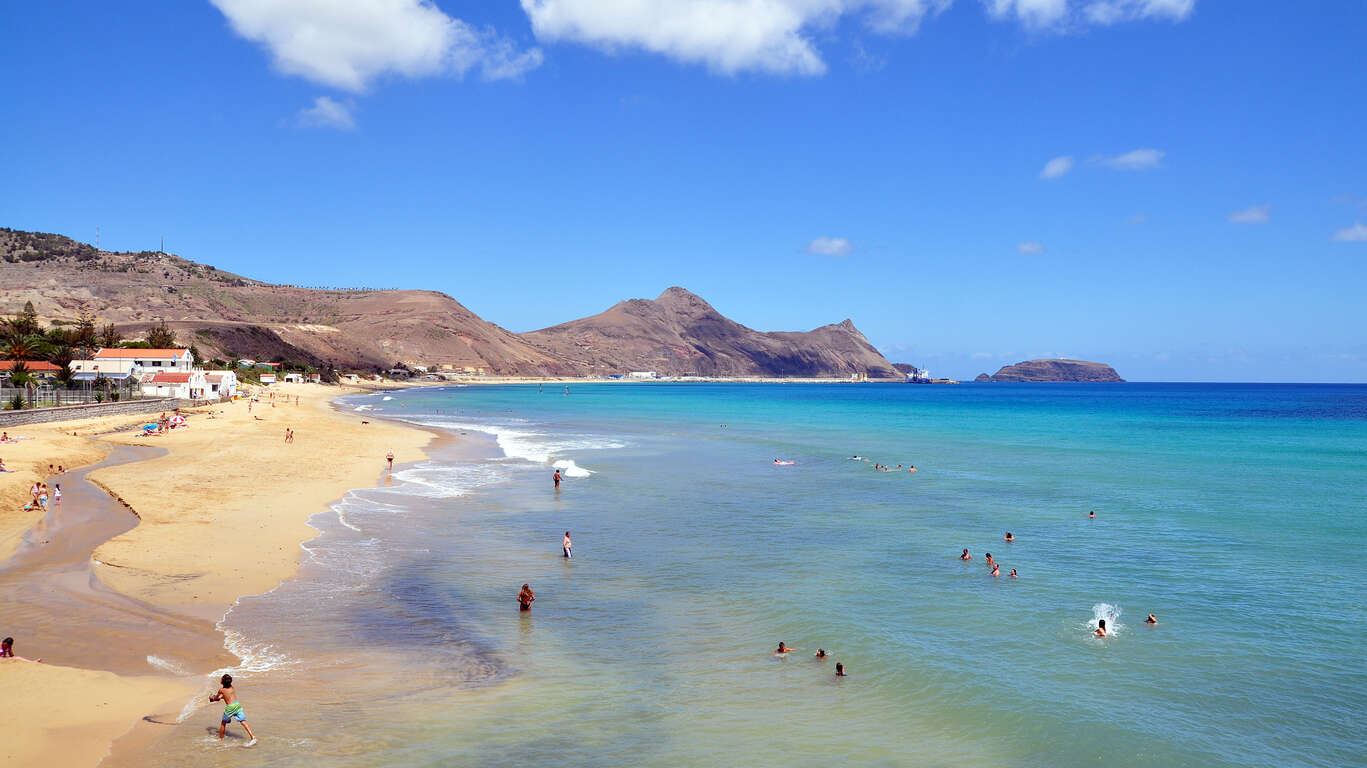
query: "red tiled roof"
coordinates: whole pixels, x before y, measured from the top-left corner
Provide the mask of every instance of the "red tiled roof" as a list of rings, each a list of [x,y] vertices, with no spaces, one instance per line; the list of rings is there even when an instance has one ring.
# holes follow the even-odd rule
[[[167,372],[163,371],[155,374],[149,381],[152,383],[188,383],[193,372]]]
[[[94,358],[121,359],[161,359],[184,358],[189,354],[188,348],[174,349],[134,349],[112,348],[101,348],[94,356]]]
[[[32,372],[56,372],[62,368],[47,361],[0,361],[0,370],[12,370],[18,363],[23,363],[28,370]]]

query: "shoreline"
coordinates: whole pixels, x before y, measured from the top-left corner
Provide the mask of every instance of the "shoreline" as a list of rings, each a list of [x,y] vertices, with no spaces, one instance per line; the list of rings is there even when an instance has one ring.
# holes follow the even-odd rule
[[[46,463],[74,464],[72,457],[85,458],[78,471],[136,518],[132,526],[96,545],[88,563],[91,585],[117,599],[144,606],[159,619],[205,627],[215,640],[218,658],[184,658],[185,646],[139,648],[168,662],[160,671],[149,662],[145,674],[133,674],[128,663],[113,672],[97,654],[77,655],[72,666],[0,662],[0,690],[32,705],[6,715],[14,734],[3,752],[10,756],[41,755],[62,765],[94,765],[116,750],[125,754],[158,738],[154,732],[168,702],[176,714],[223,657],[232,657],[221,622],[242,597],[270,592],[299,572],[306,543],[320,533],[307,522],[359,486],[357,478],[368,464],[384,476],[384,452],[393,450],[404,465],[423,460],[436,435],[415,425],[375,420],[363,425],[332,402],[357,390],[304,384],[273,386],[249,414],[246,400],[188,409],[190,428],[150,438],[130,430],[144,418],[113,417],[25,428],[23,471],[1,476],[0,499],[23,498],[33,477],[46,476]],[[0,518],[0,564],[8,565],[27,537],[48,515],[9,514]],[[95,467],[122,446],[151,445],[166,449],[163,454],[110,466]],[[113,644],[123,641],[100,625],[88,626],[80,612],[62,631]],[[23,622],[0,629],[16,637],[21,654],[42,658],[43,648],[26,643]],[[120,700],[116,715],[81,704],[100,698]],[[296,431],[296,443],[286,446],[282,437],[286,426]],[[139,693],[131,699],[124,693],[130,686]]]

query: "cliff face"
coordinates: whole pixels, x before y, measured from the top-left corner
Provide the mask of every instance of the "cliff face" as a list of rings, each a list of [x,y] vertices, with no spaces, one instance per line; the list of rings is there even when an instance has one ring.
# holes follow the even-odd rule
[[[619,372],[625,370],[650,370],[666,375],[732,376],[847,376],[853,373],[866,373],[871,377],[897,377],[896,370],[848,320],[806,332],[759,332],[726,318],[704,300],[682,288],[670,287],[655,300],[635,299],[621,302],[598,315],[521,335],[545,354],[588,374]]]
[[[1125,382],[1111,366],[1102,363],[1062,359],[1044,359],[1027,361],[1002,367],[995,375],[981,374],[974,380],[980,382]]]
[[[384,369],[398,362],[473,368],[504,375],[596,375],[650,369],[667,375],[766,376],[897,376],[892,367],[849,321],[803,333],[760,333],[727,319],[700,298],[680,288],[671,288],[655,300],[626,300],[599,315],[527,334],[516,334],[480,318],[447,294],[420,290],[334,290],[272,285],[159,252],[121,253],[102,251],[62,236],[0,229],[0,314],[16,311],[30,300],[43,319],[73,321],[84,311],[94,315],[100,323],[112,322],[131,338],[164,318],[183,344],[197,346],[205,357],[277,359],[343,368]]]

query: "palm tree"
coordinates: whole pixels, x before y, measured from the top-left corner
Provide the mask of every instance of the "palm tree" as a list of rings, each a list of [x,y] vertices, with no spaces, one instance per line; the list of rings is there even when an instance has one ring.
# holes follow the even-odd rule
[[[0,357],[9,360],[26,360],[45,356],[50,344],[41,336],[36,334],[21,335],[15,334],[6,336],[0,340]]]

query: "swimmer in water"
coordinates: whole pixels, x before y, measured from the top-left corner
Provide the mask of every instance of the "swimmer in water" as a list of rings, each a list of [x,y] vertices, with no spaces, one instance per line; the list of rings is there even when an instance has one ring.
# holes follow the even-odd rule
[[[847,676],[844,668],[843,663],[837,662],[836,664],[835,677],[842,677]]]
[[[995,562],[990,552],[985,554],[987,564],[991,566]]]
[[[520,605],[520,611],[529,611],[532,603],[536,598],[533,591],[528,584],[524,583],[520,591],[517,599]]]
[[[990,575],[995,578],[1000,577],[999,564],[994,563],[991,570]]]
[[[1100,619],[1098,622],[1098,626],[1094,633],[1095,637],[1104,638],[1107,636],[1106,622],[1105,619]]]
[[[1089,511],[1089,516],[1088,514],[1089,519],[1094,519],[1096,515],[1095,514],[1094,509],[1093,511]]]
[[[570,532],[566,531],[562,540],[563,555],[566,560],[572,558],[572,544]]]
[[[778,657],[799,649],[786,646],[784,642],[780,642],[776,651],[772,654]]]
[[[909,467],[907,471],[910,473],[914,473],[918,471],[915,467],[914,465],[909,465]]]
[[[1011,578],[1017,578],[1018,576],[1016,570],[1017,569],[1012,568],[1009,574],[1010,579]]]
[[[1156,618],[1154,614],[1150,613],[1144,622],[1147,624],[1156,624],[1157,622]]]
[[[819,648],[815,655],[815,658],[822,659],[826,658],[827,655],[824,649]]]
[[[961,555],[960,554],[959,559],[964,561],[971,560],[972,556],[967,548],[964,548]]]
[[[1014,542],[1014,537],[1010,531],[1006,531],[1004,538],[1004,541],[1009,542]]]

